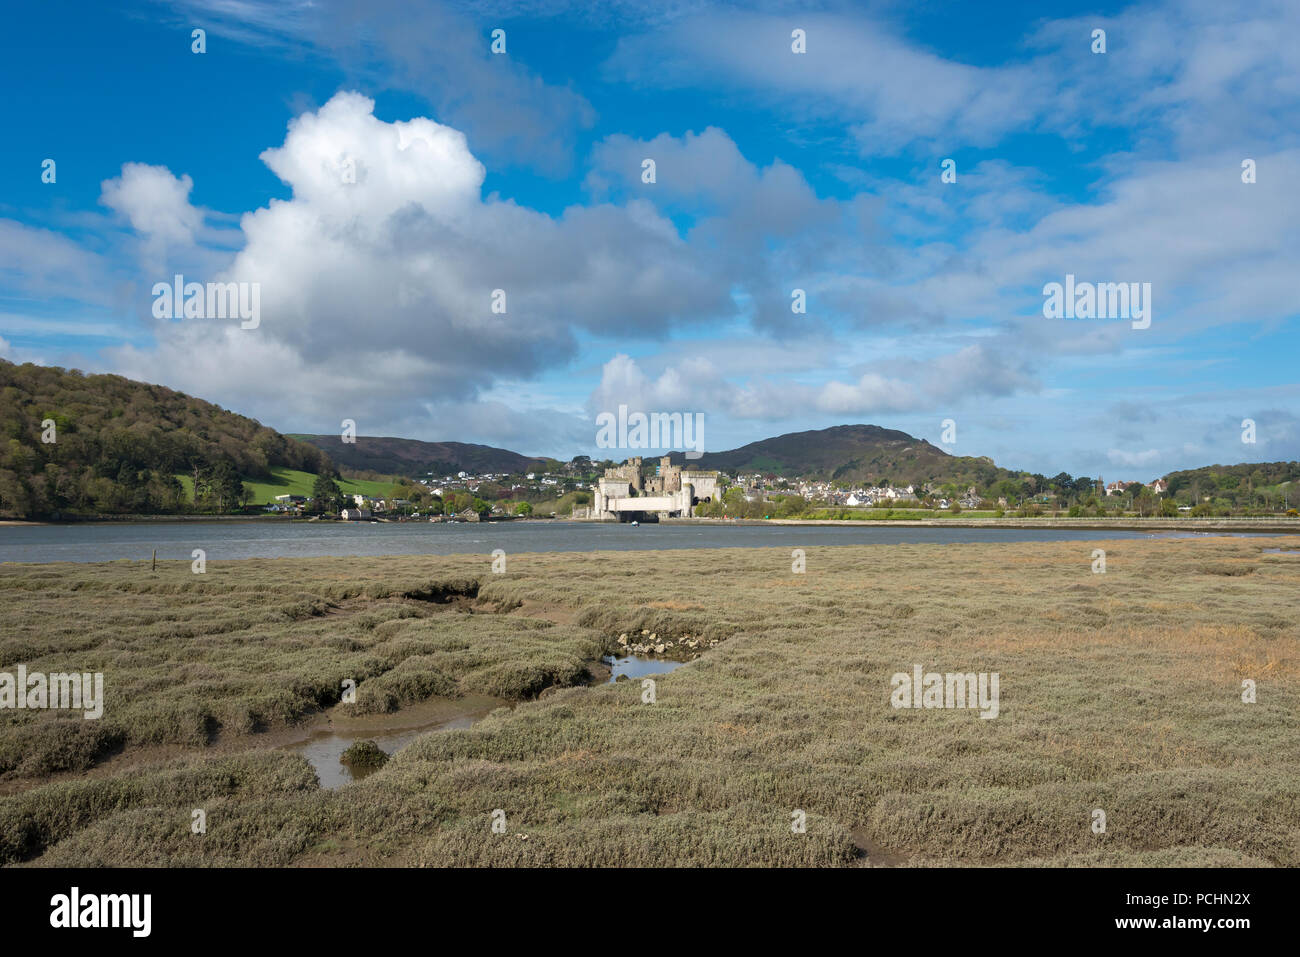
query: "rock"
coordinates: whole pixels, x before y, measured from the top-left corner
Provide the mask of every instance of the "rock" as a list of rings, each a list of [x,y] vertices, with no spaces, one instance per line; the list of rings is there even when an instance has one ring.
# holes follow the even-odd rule
[[[661,643],[655,646],[655,652],[659,654],[663,653],[665,649],[665,645]]]

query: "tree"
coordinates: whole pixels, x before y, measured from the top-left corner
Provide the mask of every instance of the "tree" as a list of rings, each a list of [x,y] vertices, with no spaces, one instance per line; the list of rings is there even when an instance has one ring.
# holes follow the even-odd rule
[[[172,390],[111,375],[89,375],[73,370],[0,362],[0,470],[14,473],[0,501],[0,513],[31,517],[67,512],[127,512],[157,514],[184,510],[188,504],[173,477],[186,476],[192,484],[196,509],[222,512],[238,509],[251,495],[240,479],[245,476],[266,478],[273,467],[287,467],[313,473],[332,470],[323,451],[279,434],[249,419]],[[58,441],[45,442],[43,421],[52,420]]]
[[[316,514],[337,513],[343,508],[345,499],[342,492],[334,480],[330,475],[323,473],[316,477],[311,495],[312,509]]]
[[[473,499],[468,493],[454,490],[450,490],[444,494],[444,508],[445,514],[452,515],[458,514],[466,509],[472,506]]]
[[[225,461],[219,461],[211,469],[209,479],[209,493],[212,502],[218,511],[222,512],[241,507],[248,495],[243,485],[231,464]]]
[[[531,516],[533,512],[533,508],[531,504],[527,502],[520,502],[515,507],[514,511],[516,515],[525,516]]]
[[[1023,491],[1021,483],[1014,480],[1007,479],[998,482],[994,489],[994,493],[997,497],[1006,499],[1008,503],[1013,503],[1019,500]]]

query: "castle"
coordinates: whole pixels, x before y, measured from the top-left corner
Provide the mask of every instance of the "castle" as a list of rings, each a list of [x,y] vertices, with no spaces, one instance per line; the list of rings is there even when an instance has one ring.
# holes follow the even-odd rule
[[[642,473],[643,460],[640,456],[630,458],[621,466],[606,469],[595,490],[593,504],[586,517],[597,519],[628,521],[634,519],[680,517],[692,517],[694,506],[705,501],[712,501],[719,493],[717,472],[692,469],[672,464],[670,456],[661,457],[656,476],[645,477]]]

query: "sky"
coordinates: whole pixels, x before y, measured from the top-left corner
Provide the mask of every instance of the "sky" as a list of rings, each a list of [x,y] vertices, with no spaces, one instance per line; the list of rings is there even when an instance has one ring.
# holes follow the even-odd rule
[[[863,422],[903,430],[958,455],[990,456],[1002,467],[1131,481],[1214,463],[1300,459],[1300,261],[1300,3],[962,3],[424,3],[393,0],[197,0],[103,4],[48,1],[10,9],[0,51],[6,97],[0,115],[0,357],[159,382],[289,432],[338,433],[350,419],[358,434],[486,443],[532,455],[625,457],[598,445],[598,416],[619,410],[696,415],[707,451],[725,450],[781,433]],[[1047,315],[1050,288],[1136,283],[1146,314]],[[243,316],[166,314],[161,287],[182,283],[235,283],[250,311]]]

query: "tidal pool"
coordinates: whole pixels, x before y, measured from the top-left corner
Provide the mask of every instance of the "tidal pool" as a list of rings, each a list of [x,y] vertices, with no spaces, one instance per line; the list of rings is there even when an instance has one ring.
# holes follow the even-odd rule
[[[510,705],[506,700],[485,696],[469,696],[455,699],[432,699],[406,707],[394,713],[347,717],[344,704],[332,709],[325,725],[315,725],[303,739],[285,746],[304,756],[313,767],[323,788],[333,789],[371,774],[378,768],[362,767],[351,768],[338,760],[344,751],[356,741],[373,740],[389,757],[422,735],[433,732],[467,728],[497,708]]]
[[[621,656],[623,657],[606,656],[602,659],[611,669],[610,683],[616,681],[620,675],[625,675],[629,680],[647,676],[668,673],[688,662],[683,662],[639,657],[634,655]]]

